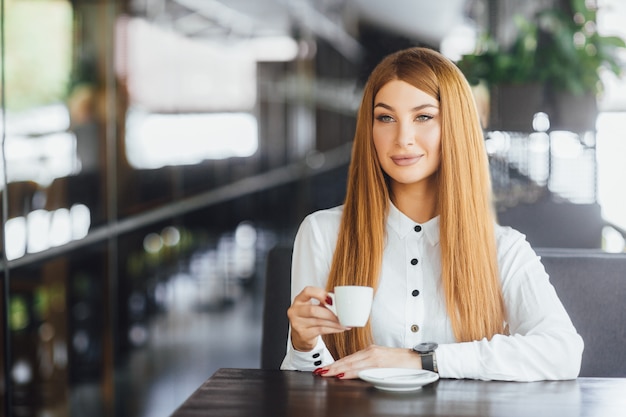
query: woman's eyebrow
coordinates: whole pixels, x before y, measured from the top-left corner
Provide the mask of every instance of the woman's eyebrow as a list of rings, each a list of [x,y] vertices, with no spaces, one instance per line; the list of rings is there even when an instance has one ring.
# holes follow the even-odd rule
[[[434,104],[428,103],[424,103],[426,104],[419,105],[411,109],[411,111],[417,111],[421,110],[425,108],[433,108],[438,109],[438,106]],[[379,107],[392,111],[395,109],[391,106],[381,102],[382,103],[376,103],[374,107],[375,108]]]

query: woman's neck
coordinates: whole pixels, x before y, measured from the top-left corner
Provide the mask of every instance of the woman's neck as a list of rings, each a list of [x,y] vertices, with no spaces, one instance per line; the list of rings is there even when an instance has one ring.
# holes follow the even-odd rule
[[[403,213],[408,217],[418,223],[424,223],[438,215],[437,210],[437,201],[435,187],[431,186],[423,186],[423,184],[402,184],[394,183],[391,188],[391,199],[394,205]]]

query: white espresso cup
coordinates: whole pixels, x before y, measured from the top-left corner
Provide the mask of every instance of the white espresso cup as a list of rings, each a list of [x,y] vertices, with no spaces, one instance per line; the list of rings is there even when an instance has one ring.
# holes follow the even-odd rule
[[[333,302],[332,305],[325,304],[338,318],[340,323],[344,326],[349,327],[363,327],[367,323],[371,310],[373,298],[373,288],[365,286],[336,286],[333,293],[328,293]]]

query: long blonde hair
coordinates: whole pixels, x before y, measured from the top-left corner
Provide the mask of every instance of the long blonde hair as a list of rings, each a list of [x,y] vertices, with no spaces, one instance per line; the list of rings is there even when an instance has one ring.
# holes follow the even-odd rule
[[[365,86],[361,105],[358,114],[341,225],[327,285],[329,292],[337,285],[367,285],[377,288],[385,242],[385,226],[389,208],[390,193],[386,177],[379,164],[372,137],[374,98],[380,88],[390,81],[398,79],[407,82],[439,100],[441,124],[441,164],[437,174],[438,187],[437,210],[440,216],[441,277],[448,314],[457,341],[468,341],[489,338],[498,333],[504,333],[505,314],[498,271],[494,230],[495,219],[492,208],[490,176],[482,132],[475,103],[468,83],[456,65],[435,51],[425,48],[416,47],[400,51],[386,57],[372,72]],[[372,343],[372,332],[369,322],[366,327],[353,329],[343,333],[324,336],[325,343],[336,359],[365,348]]]

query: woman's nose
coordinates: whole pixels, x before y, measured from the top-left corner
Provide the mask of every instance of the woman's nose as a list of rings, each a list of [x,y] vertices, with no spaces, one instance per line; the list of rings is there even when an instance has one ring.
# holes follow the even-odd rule
[[[414,144],[415,140],[415,132],[412,126],[412,124],[408,123],[398,123],[398,129],[396,137],[396,142],[401,146],[408,146]]]

